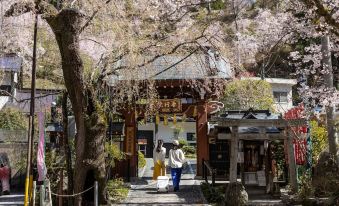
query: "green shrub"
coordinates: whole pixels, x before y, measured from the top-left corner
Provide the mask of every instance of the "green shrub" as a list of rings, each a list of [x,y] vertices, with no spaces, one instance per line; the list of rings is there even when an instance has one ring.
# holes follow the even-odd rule
[[[187,153],[188,155],[191,154],[196,154],[196,150],[195,147],[191,146],[188,146],[186,145],[182,147],[182,149],[186,156]]]
[[[125,187],[123,180],[120,178],[117,179],[109,180],[107,183],[106,187],[107,191],[108,199],[111,204],[113,203],[117,203],[126,198],[128,194],[129,189],[126,185]]]
[[[305,199],[312,196],[314,191],[313,187],[312,186],[312,181],[310,175],[306,174],[304,174],[299,178],[300,182],[300,187],[298,191],[298,197],[301,199]]]
[[[201,184],[201,189],[204,195],[204,196],[209,203],[213,203],[217,205],[222,205],[222,204],[224,201],[224,197],[225,187],[224,185],[220,186],[213,187],[209,184],[204,182],[202,183]]]
[[[138,168],[142,168],[146,166],[146,161],[143,153],[139,151],[138,152]]]
[[[0,129],[15,130],[22,129],[26,129],[26,125],[28,124],[27,120],[23,114],[19,111],[14,109],[7,108],[0,111]]]
[[[325,127],[319,125],[317,121],[312,121],[310,122],[311,130],[310,132],[312,144],[312,162],[314,166],[317,163],[320,153],[327,147],[328,143],[327,135],[327,131]]]
[[[224,110],[247,110],[251,108],[255,110],[260,109],[269,109],[274,112],[274,99],[272,93],[271,85],[267,81],[259,80],[252,80],[246,79],[244,80],[235,80],[227,84],[224,95],[222,101],[224,104]]]
[[[180,147],[188,146],[188,144],[187,140],[183,139],[184,138],[180,138],[178,139]]]
[[[121,149],[115,144],[109,143],[111,142],[106,142],[105,145],[105,150],[107,165],[108,163],[111,167],[115,167],[115,160],[119,160],[118,161],[125,159],[125,153],[119,150]]]

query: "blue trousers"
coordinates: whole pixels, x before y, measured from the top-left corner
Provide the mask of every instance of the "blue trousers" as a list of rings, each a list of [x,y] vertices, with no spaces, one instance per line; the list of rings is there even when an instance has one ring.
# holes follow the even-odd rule
[[[178,191],[179,189],[179,185],[181,177],[182,169],[183,168],[171,168],[171,174],[173,183],[174,191]]]

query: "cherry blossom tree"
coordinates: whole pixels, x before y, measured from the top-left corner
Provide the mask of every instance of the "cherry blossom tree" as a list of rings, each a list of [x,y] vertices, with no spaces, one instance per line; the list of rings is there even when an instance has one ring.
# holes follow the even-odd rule
[[[144,80],[135,75],[138,68],[142,67],[165,55],[174,55],[180,53],[183,57],[202,52],[207,52],[206,48],[222,48],[222,25],[219,20],[223,11],[218,11],[211,15],[207,15],[206,2],[196,1],[159,1],[155,0],[147,1],[140,0],[136,1],[113,1],[109,0],[73,1],[61,0],[57,1],[38,0],[34,1],[16,1],[6,10],[6,17],[15,19],[26,13],[37,13],[44,21],[55,38],[60,52],[62,69],[65,86],[69,95],[75,117],[77,127],[75,171],[74,180],[74,193],[83,191],[86,177],[89,171],[94,171],[95,178],[99,181],[100,200],[105,201],[105,165],[104,146],[106,130],[106,117],[104,113],[108,101],[102,101],[102,95],[113,95],[113,106],[126,106],[142,98],[155,99],[156,97],[153,81],[148,79]],[[106,86],[112,75],[125,76],[124,81],[115,82],[113,93],[107,93]],[[84,53],[92,59],[95,64],[87,65]],[[77,197],[75,205],[81,205],[81,197]],[[148,88],[144,94],[144,86],[145,81]],[[151,110],[156,104],[148,104]],[[114,108],[120,110],[125,108]]]

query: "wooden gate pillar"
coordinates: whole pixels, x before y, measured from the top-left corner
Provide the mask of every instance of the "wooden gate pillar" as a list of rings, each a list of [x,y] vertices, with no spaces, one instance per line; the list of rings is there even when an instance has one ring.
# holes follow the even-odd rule
[[[124,113],[125,119],[125,130],[124,147],[124,151],[127,155],[126,158],[128,162],[127,166],[130,168],[126,168],[126,175],[128,172],[130,177],[136,177],[137,171],[137,157],[138,159],[136,144],[136,136],[137,128],[135,114],[135,110],[133,109],[129,109]]]
[[[289,171],[289,184],[290,182],[292,192],[296,193],[298,190],[297,176],[296,169],[296,165],[294,152],[293,141],[293,135],[291,131],[291,128],[288,127],[284,130],[286,131],[287,129],[287,137],[288,161],[289,167],[288,165]]]
[[[207,122],[208,124],[207,117],[207,106],[206,102],[199,102],[197,106],[196,128],[197,140],[197,176],[202,176],[202,169],[203,159],[205,160],[209,160],[209,144],[207,136],[207,128],[208,130]]]
[[[238,139],[237,135],[238,131],[238,127],[233,126],[231,130],[232,133],[230,149],[230,169],[229,174],[230,178],[230,183],[234,183],[237,182],[237,164],[238,146]]]

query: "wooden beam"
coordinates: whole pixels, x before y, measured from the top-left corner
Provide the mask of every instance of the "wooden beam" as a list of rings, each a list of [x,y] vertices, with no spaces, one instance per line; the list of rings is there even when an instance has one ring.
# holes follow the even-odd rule
[[[307,125],[306,119],[295,119],[291,120],[279,119],[228,119],[220,117],[216,117],[211,120],[219,122],[218,123],[218,127],[227,127],[238,126],[238,127],[242,126],[246,127],[255,126],[261,127],[259,126],[266,127],[283,127],[298,126]]]
[[[267,133],[265,134],[254,133],[250,134],[237,134],[237,137],[240,141],[240,139],[245,140],[276,140],[285,139],[286,137],[286,135],[285,134],[277,133],[273,133],[269,134]],[[230,140],[232,139],[232,135],[229,133],[219,133],[218,135],[218,139]]]
[[[290,182],[292,192],[296,193],[298,190],[297,175],[295,157],[294,153],[293,140],[293,136],[291,130],[286,130],[287,132],[287,140],[288,146],[287,144],[288,154],[288,159],[289,167],[288,165],[289,171],[289,184]]]
[[[235,183],[237,180],[237,164],[238,146],[238,139],[237,137],[238,129],[235,125],[235,127],[232,127],[232,136],[230,150],[231,150],[230,159],[230,169],[229,173],[230,179],[230,183]]]
[[[208,130],[207,121],[208,123],[207,116],[207,104],[204,102],[199,102],[197,106],[197,110],[196,124],[197,144],[197,176],[201,176],[202,174],[202,160],[209,160],[209,144],[207,134],[207,128]]]

